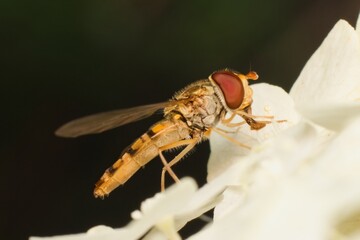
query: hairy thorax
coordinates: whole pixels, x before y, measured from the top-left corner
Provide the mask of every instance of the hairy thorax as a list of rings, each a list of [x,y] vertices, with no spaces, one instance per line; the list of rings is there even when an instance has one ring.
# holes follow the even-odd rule
[[[181,115],[184,119],[187,125],[191,128],[204,130],[214,126],[218,123],[220,116],[221,111],[224,111],[224,108],[221,103],[219,99],[216,95],[213,87],[208,80],[200,80],[188,86],[181,91],[175,94],[173,100],[178,102],[178,104],[172,107],[165,108],[165,115],[168,115],[172,113],[176,113]],[[181,100],[187,100],[182,102]]]

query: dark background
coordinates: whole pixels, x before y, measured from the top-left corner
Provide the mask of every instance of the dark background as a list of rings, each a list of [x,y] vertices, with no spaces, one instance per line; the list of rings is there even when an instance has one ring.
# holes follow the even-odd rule
[[[161,116],[156,116],[106,133],[74,139],[62,139],[54,136],[52,131],[67,121],[90,113],[163,101],[171,97],[173,93],[195,80],[206,77],[213,71],[227,66],[245,73],[251,68],[259,73],[261,81],[279,85],[289,90],[307,60],[339,18],[347,19],[354,27],[360,7],[359,0],[333,1],[329,0],[217,1],[134,0],[130,1],[113,0],[105,1],[47,1],[43,0],[25,1],[16,0],[0,2],[0,47],[1,113],[0,178],[1,188],[0,235],[12,239],[25,239],[31,235],[54,235],[80,232],[100,223],[120,228],[130,220],[130,212],[138,208],[141,201],[159,191],[161,166],[160,160],[156,159],[133,177],[129,182],[115,191],[105,200],[95,199],[92,194],[94,184],[106,169],[114,162],[121,151]],[[202,143],[192,155],[175,167],[175,172],[180,176],[193,175],[201,186],[205,181],[207,159],[209,154],[208,143]],[[183,232],[186,236],[192,227],[188,227]]]

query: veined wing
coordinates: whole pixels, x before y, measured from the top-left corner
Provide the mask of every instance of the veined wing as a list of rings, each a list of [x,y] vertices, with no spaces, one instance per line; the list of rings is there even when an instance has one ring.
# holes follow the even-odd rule
[[[170,101],[164,102],[154,104],[146,105],[130,108],[104,112],[79,118],[69,122],[59,128],[55,131],[55,135],[62,137],[77,137],[83,135],[100,133],[109,130],[126,124],[132,122],[143,119],[150,116],[156,112],[157,110],[162,109],[167,106],[175,104],[175,102]]]

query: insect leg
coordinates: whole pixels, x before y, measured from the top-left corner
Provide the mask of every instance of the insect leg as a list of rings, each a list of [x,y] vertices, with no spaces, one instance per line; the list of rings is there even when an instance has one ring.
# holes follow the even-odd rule
[[[220,117],[220,120],[222,124],[228,127],[235,128],[233,127],[238,127],[246,123],[246,121],[244,121],[236,123],[231,123],[231,122],[237,114],[236,113],[232,113],[232,115],[228,118],[226,120],[225,115],[225,113],[223,112]]]
[[[235,112],[242,117],[251,128],[253,130],[258,130],[266,126],[266,124],[268,124],[272,122],[270,121],[258,121],[253,118],[264,118],[273,119],[273,116],[258,116],[252,115],[252,112],[251,107],[249,107],[243,110]]]
[[[164,191],[165,187],[165,173],[168,172],[170,176],[174,179],[175,182],[179,182],[178,178],[171,168],[171,167],[183,158],[198,142],[199,141],[198,137],[193,139],[187,139],[183,140],[163,146],[159,148],[159,155],[164,165],[161,176],[161,191]],[[169,162],[167,162],[167,161],[163,155],[162,152],[166,150],[182,146],[187,145],[176,157]]]
[[[246,121],[243,121],[235,123],[231,123],[231,122],[234,118],[238,114],[234,112],[232,112],[230,117],[226,119],[226,115],[225,111],[223,111],[220,116],[220,120],[222,124],[226,126],[231,128],[235,128],[240,126],[246,123]],[[226,131],[222,129],[221,129],[223,132],[230,133],[230,131]],[[235,130],[234,132],[236,132]]]
[[[212,128],[212,130],[219,134],[226,139],[235,144],[248,149],[252,149],[250,147],[240,142],[235,139],[228,136],[227,134],[228,132],[222,129],[218,128],[214,127],[216,128]]]
[[[247,108],[250,109],[250,110],[245,111],[241,110],[236,112],[236,114],[240,115],[242,117],[257,118],[262,118],[273,119],[274,117],[275,116],[263,115],[265,116],[252,115],[251,112],[251,108]]]
[[[236,115],[237,114],[233,112],[230,117],[226,119],[226,118],[225,114],[226,115],[225,111],[222,111],[220,117],[222,123],[225,124],[229,123],[233,120]]]

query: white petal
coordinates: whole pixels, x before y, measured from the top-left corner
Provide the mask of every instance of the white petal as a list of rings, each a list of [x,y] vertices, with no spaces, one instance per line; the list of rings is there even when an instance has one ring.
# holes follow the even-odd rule
[[[257,147],[252,153],[247,156],[240,159],[238,164],[242,164],[238,171],[238,177],[239,181],[235,183],[225,191],[222,201],[216,206],[214,214],[214,220],[217,221],[236,209],[250,200],[249,196],[257,192],[261,192],[271,187],[274,183],[283,179],[297,171],[311,159],[312,154],[319,152],[323,141],[322,135],[319,135],[315,127],[305,123],[300,123],[283,132],[278,136],[265,142]]]
[[[141,218],[132,221],[125,227],[111,231],[107,229],[103,231],[99,228],[86,233],[60,236],[50,237],[31,237],[30,240],[108,240],[112,240],[125,239],[129,240],[134,239],[138,239],[146,233],[150,229],[158,224],[161,224],[160,230],[165,231],[165,236],[174,230],[172,229],[164,229],[164,226],[171,227],[171,224],[166,225],[165,223],[169,220],[169,216],[173,216],[183,208],[184,204],[186,204],[197,189],[195,182],[190,178],[183,178],[179,184],[175,184],[164,192],[156,195],[153,198],[146,200],[142,207],[142,214]]]
[[[263,83],[252,85],[253,91],[253,97],[254,101],[252,105],[252,114],[256,116],[273,116],[274,118],[272,123],[260,130],[251,130],[247,124],[244,124],[235,134],[229,134],[229,136],[246,145],[250,146],[254,146],[276,135],[281,131],[293,125],[299,121],[299,116],[294,109],[294,104],[292,99],[284,90],[279,87]],[[239,157],[249,155],[249,150],[232,143],[213,131],[210,140],[211,155],[208,164],[208,182],[229,167],[235,162],[239,161]],[[240,122],[244,119],[238,117],[233,120],[233,122]],[[229,129],[219,124],[218,128],[235,131],[233,129]],[[276,122],[276,120],[287,120],[284,122]],[[268,119],[255,118],[258,120],[270,120]]]
[[[195,193],[190,201],[186,203],[180,211],[175,216],[178,228],[180,228],[187,222],[201,215],[214,207],[221,199],[221,194],[228,186],[233,185],[238,183],[241,175],[239,173],[242,168],[242,163],[240,162],[233,165],[221,174],[206,184]]]
[[[106,233],[110,233],[114,232],[114,229],[110,227],[103,225],[100,225],[93,227],[87,231],[87,234],[90,235],[95,235],[101,233],[99,234]]]
[[[260,130],[254,134],[244,127],[234,138],[248,136],[244,141],[253,147],[253,151],[248,152],[227,144],[217,136],[211,138],[211,145],[213,162],[209,164],[210,180],[212,176],[221,175],[222,169],[231,168],[236,161],[239,165],[239,182],[230,187],[224,192],[222,201],[215,208],[215,222],[190,239],[238,239],[240,234],[242,239],[325,239],[334,231],[334,227],[340,216],[359,211],[360,188],[355,187],[360,180],[360,162],[357,158],[360,154],[358,145],[360,141],[360,124],[355,113],[360,112],[358,104],[349,106],[349,102],[360,102],[360,43],[358,33],[344,21],[339,21],[309,61],[292,89],[291,94],[302,113],[314,122],[328,128],[339,132],[338,135],[305,122],[300,123],[275,137],[280,131],[269,130],[270,141]],[[254,107],[253,114],[258,115],[265,102],[260,98],[265,94],[255,97],[255,93],[254,100],[261,104]],[[297,122],[298,118],[295,113],[294,121]]]
[[[147,234],[141,239],[146,240],[162,240],[160,239],[169,240],[167,239],[174,240],[180,240],[181,238],[177,231],[178,230],[175,226],[175,224],[173,216],[169,216],[156,223],[156,226]]]
[[[297,168],[289,174],[281,176],[258,189],[249,189],[246,199],[243,203],[223,217],[220,221],[216,221],[190,239],[239,239],[239,235],[243,239],[326,239],[334,230],[334,226],[345,217],[360,210],[360,189],[357,185],[360,181],[360,162],[358,156],[360,156],[360,118],[351,124],[329,144],[327,148],[316,155],[310,154],[317,159],[308,159],[303,167]],[[293,162],[292,158],[285,155],[283,161]],[[294,158],[299,157],[294,152]],[[308,155],[302,157],[308,158]]]
[[[334,27],[320,46],[306,64],[300,75],[289,93],[293,98],[296,104],[305,104],[312,105],[321,102],[339,102],[360,101],[360,45],[359,34],[345,20],[340,20]]]
[[[148,199],[142,203],[141,209],[143,214],[142,218],[138,220],[133,221],[127,226],[125,228],[127,232],[127,236],[122,239],[137,239],[144,234],[153,226],[172,215],[173,215],[179,211],[185,203],[189,200],[196,190],[196,185],[193,179],[187,178],[183,178],[179,184],[175,184],[163,193],[157,194],[152,198]]]
[[[321,126],[334,131],[339,131],[346,127],[354,118],[358,117],[360,113],[360,103],[349,103],[324,104],[320,103],[316,105],[304,105],[297,108],[300,113],[305,117],[315,123]]]

